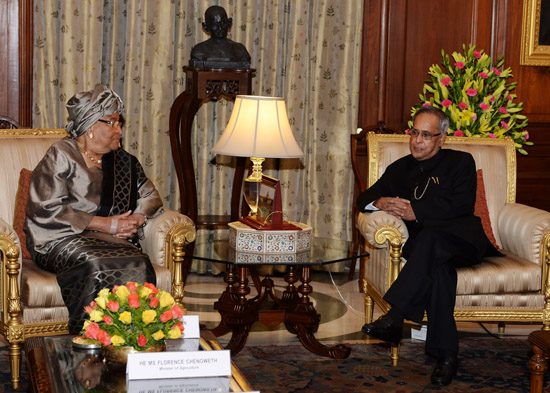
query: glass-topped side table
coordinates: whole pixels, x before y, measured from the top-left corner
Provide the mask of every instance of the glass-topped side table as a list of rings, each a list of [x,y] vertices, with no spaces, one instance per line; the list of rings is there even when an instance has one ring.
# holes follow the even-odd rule
[[[315,309],[309,297],[313,290],[311,283],[311,267],[327,265],[354,259],[363,255],[351,255],[352,243],[327,239],[313,238],[311,242],[311,249],[305,252],[290,254],[271,254],[237,252],[229,246],[229,241],[218,237],[207,247],[196,247],[193,255],[186,255],[185,258],[215,262],[226,264],[226,274],[223,280],[227,285],[214,307],[221,315],[221,323],[211,331],[218,337],[232,331],[230,340],[226,347],[234,356],[244,347],[251,327],[254,323],[259,322],[268,327],[274,327],[283,322],[288,331],[297,335],[303,346],[310,351],[319,355],[339,359],[348,357],[351,349],[345,345],[328,346],[321,344],[313,334],[319,329],[320,315]],[[274,282],[268,274],[261,281],[256,268],[263,265],[284,265],[286,269],[284,279],[287,285],[281,296],[277,296],[274,290]],[[255,297],[249,298],[250,290],[248,277],[250,273],[258,293]],[[266,301],[271,301],[273,305],[269,308],[259,306]],[[208,240],[198,238],[197,243],[208,243]],[[213,256],[212,250],[217,251]]]
[[[216,391],[245,392],[254,390],[232,361],[232,377],[190,378],[177,378],[166,380],[150,380],[130,381],[128,387],[126,379],[126,365],[104,362],[99,349],[93,350],[86,350],[75,348],[72,344],[72,335],[49,337],[33,337],[25,340],[25,353],[28,362],[30,383],[33,392],[81,393],[91,391],[99,393],[104,392],[125,392],[137,391],[132,384],[136,385],[141,392],[146,387],[145,391],[158,391],[159,385],[166,391],[178,392],[195,391]],[[203,331],[200,339],[190,339],[166,340],[167,351],[204,350],[217,350],[222,349],[214,336],[209,331]]]

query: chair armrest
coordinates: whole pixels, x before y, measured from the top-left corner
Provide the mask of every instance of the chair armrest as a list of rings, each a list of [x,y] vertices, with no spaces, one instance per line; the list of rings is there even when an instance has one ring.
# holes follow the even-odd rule
[[[538,264],[543,264],[542,258],[544,258],[543,243],[550,235],[550,213],[543,210],[531,207],[521,204],[513,203],[515,204],[506,204],[499,213],[497,222],[499,235],[504,252],[509,251],[520,257]]]
[[[158,216],[148,221],[144,228],[144,239],[139,240],[143,250],[149,257],[152,263],[163,266],[169,267],[169,262],[170,256],[166,256],[167,250],[171,248],[166,246],[168,242],[173,240],[168,238],[173,228],[178,224],[195,233],[194,224],[190,218],[178,212],[164,208],[164,212]],[[185,239],[191,243],[194,239],[194,235],[191,240],[187,235]]]
[[[382,248],[386,247],[386,240],[389,240],[392,245],[401,247],[400,246],[405,243],[408,238],[408,231],[406,225],[402,220],[383,211],[376,211],[371,213],[359,213],[357,224],[357,228],[368,243],[377,248]]]

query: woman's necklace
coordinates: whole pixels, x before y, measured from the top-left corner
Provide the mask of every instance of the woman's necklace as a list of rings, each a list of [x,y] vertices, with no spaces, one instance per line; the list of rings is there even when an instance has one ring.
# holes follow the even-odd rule
[[[94,163],[96,163],[100,165],[102,164],[102,159],[98,159],[94,158],[91,154],[82,148],[83,147],[78,146],[79,150]]]

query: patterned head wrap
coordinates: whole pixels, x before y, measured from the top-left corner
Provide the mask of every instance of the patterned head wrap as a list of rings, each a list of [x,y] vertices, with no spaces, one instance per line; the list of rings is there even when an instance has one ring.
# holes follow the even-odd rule
[[[66,126],[66,131],[70,134],[71,138],[76,138],[82,135],[92,127],[102,117],[111,115],[117,112],[121,114],[124,109],[124,105],[120,97],[112,90],[102,84],[97,84],[93,90],[81,92],[76,94],[68,100],[66,107],[69,114],[69,122]]]

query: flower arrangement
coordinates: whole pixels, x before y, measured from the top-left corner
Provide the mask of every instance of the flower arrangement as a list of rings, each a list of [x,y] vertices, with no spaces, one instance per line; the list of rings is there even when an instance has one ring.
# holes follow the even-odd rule
[[[104,346],[131,346],[137,350],[144,350],[150,347],[162,345],[165,339],[176,339],[182,335],[184,328],[182,323],[179,319],[184,315],[183,311],[175,302],[171,295],[149,283],[141,284],[129,281],[126,285],[115,286],[111,289],[105,288],[100,291],[95,299],[85,309],[90,318],[85,322],[81,334],[88,339],[94,340]]]
[[[534,144],[529,140],[529,133],[525,128],[527,124],[527,118],[519,113],[523,110],[523,102],[516,103],[516,95],[510,92],[516,87],[517,82],[506,84],[507,79],[513,75],[510,68],[501,70],[504,62],[503,56],[499,57],[496,64],[492,65],[491,59],[483,50],[477,51],[474,46],[470,45],[468,51],[463,44],[463,53],[453,52],[451,61],[442,49],[442,65],[432,65],[429,70],[430,79],[424,84],[423,91],[419,96],[420,102],[412,107],[411,111],[413,116],[420,107],[430,105],[441,109],[450,117],[449,135],[488,138],[503,138],[509,136],[514,140],[516,149],[520,154],[528,154],[522,147]],[[412,127],[411,120],[408,127]]]

